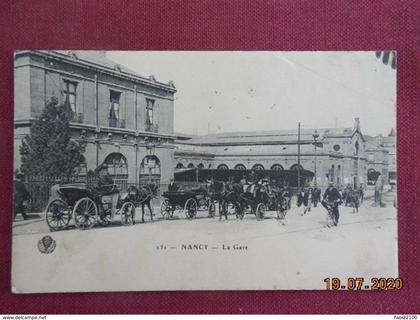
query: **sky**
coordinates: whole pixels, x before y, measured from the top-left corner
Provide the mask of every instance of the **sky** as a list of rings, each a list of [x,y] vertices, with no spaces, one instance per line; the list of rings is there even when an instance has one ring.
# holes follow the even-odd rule
[[[205,134],[219,132],[296,129],[300,121],[303,128],[320,128],[353,127],[355,117],[359,117],[362,131],[366,135],[388,134],[396,122],[396,71],[375,57],[375,52],[285,52],[263,51],[107,51],[108,58],[145,76],[154,75],[159,82],[173,81],[178,91],[175,95],[175,115],[174,124],[176,132]]]

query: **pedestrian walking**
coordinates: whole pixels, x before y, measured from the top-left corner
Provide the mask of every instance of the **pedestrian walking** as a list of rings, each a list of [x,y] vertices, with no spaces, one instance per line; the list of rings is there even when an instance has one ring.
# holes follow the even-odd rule
[[[20,173],[15,174],[14,185],[14,221],[18,213],[22,215],[24,220],[28,219],[26,212],[25,202],[29,200],[30,199],[30,195],[24,183],[24,175]]]

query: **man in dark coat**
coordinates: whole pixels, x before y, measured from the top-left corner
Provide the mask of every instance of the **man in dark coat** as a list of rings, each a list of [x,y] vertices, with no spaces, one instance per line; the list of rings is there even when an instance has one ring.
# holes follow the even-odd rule
[[[23,174],[17,173],[14,182],[14,220],[19,212],[20,213],[22,214],[24,221],[28,218],[25,211],[26,210],[24,204],[25,201],[29,200],[30,196],[23,181],[24,177]]]
[[[321,195],[321,191],[318,187],[314,187],[313,192],[313,203],[314,207],[317,207],[318,202],[320,202]]]
[[[327,210],[328,212],[328,205],[332,206],[332,216],[333,222],[335,226],[338,224],[339,217],[339,213],[338,206],[341,201],[341,196],[338,190],[334,186],[332,182],[330,182],[328,187],[325,191],[323,198],[322,204]]]
[[[168,186],[168,191],[178,191],[179,189],[178,185],[175,182],[173,178],[170,181],[169,185]]]
[[[108,171],[108,166],[105,164],[103,164],[96,169],[97,173],[97,183],[96,188],[102,196],[109,196],[111,200],[111,215],[113,216],[116,211],[119,195],[119,191],[112,178]]]

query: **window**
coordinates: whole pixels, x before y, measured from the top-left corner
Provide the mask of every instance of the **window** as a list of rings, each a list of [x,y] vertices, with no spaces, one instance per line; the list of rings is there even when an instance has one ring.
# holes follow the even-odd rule
[[[142,160],[140,168],[140,172],[139,181],[141,185],[151,183],[160,184],[161,172],[160,160],[154,155],[148,155]]]
[[[197,167],[199,169],[204,169],[204,164],[200,163]]]
[[[145,130],[148,131],[153,131],[154,127],[154,106],[155,100],[150,99],[146,99],[146,115]]]
[[[225,164],[221,164],[216,168],[219,170],[228,170],[229,169],[227,165]]]
[[[193,163],[189,163],[187,167],[188,168],[192,169],[193,167],[194,169],[194,164]]]
[[[271,170],[279,171],[284,170],[283,166],[282,166],[279,164],[274,164],[273,166],[272,164]]]
[[[104,162],[107,165],[109,174],[114,178],[118,178],[127,179],[128,175],[128,169],[127,160],[122,154],[118,153],[110,153],[112,154],[108,155]]]
[[[303,165],[295,164],[291,166],[290,169],[291,170],[295,170],[295,171],[299,170],[301,171],[305,169],[301,166]]]
[[[259,164],[255,164],[252,168],[252,170],[265,170],[263,166],[264,165]]]
[[[70,107],[71,113],[71,120],[77,120],[77,112],[76,97],[77,83],[72,81],[66,80],[64,80],[64,89],[65,101],[66,105],[68,103]]]
[[[176,166],[176,169],[180,169],[184,168],[184,165],[182,163],[178,163]]]
[[[336,144],[333,146],[334,151],[338,152],[341,148],[340,145]]]
[[[337,168],[337,175],[336,179],[337,183],[337,186],[340,186],[341,182],[341,165],[338,165]]]
[[[238,164],[236,165],[235,165],[234,169],[237,170],[246,170],[246,167],[242,164]]]
[[[116,91],[110,90],[110,103],[109,122],[109,126],[112,127],[122,127],[120,104],[120,99],[121,93]]]

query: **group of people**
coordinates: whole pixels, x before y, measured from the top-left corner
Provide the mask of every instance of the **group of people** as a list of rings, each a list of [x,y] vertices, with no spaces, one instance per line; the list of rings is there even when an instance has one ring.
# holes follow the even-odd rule
[[[337,226],[339,215],[339,211],[338,206],[344,202],[344,206],[353,206],[353,212],[357,212],[361,202],[363,202],[364,193],[362,184],[359,188],[353,188],[349,185],[341,189],[334,187],[333,183],[329,183],[328,187],[325,191],[321,201],[321,189],[317,187],[306,187],[297,191],[297,207],[303,206],[303,211],[302,216],[311,211],[312,206],[316,208],[318,203],[321,203],[334,218],[335,224]],[[253,170],[248,176],[244,175],[238,183],[234,183],[233,177],[230,177],[228,181],[224,184],[225,191],[239,190],[245,193],[252,193],[254,196],[258,188],[265,187],[268,194],[277,194],[287,192],[290,196],[291,192],[280,183],[269,177],[259,178]],[[97,176],[95,188],[103,194],[109,194],[112,198],[112,210],[115,210],[118,193],[116,192],[114,183],[108,172],[106,164],[98,167],[95,173]],[[23,174],[16,174],[14,184],[14,218],[20,212],[25,220],[27,217],[25,209],[25,202],[29,200],[30,196],[23,181]],[[168,191],[178,191],[179,187],[172,178],[168,187]],[[208,178],[207,183],[210,185],[214,184],[213,178]],[[54,191],[52,187],[51,191]]]
[[[297,206],[299,207],[303,206],[303,215],[311,211],[312,204],[315,208],[319,201],[327,210],[332,219],[333,225],[337,226],[339,217],[339,205],[344,203],[345,206],[351,206],[353,209],[353,213],[357,213],[361,202],[363,202],[364,193],[362,184],[359,188],[354,188],[350,185],[348,185],[343,189],[336,188],[332,182],[330,182],[328,187],[325,191],[321,202],[321,191],[318,187],[310,188],[304,188],[298,191],[297,196]]]

